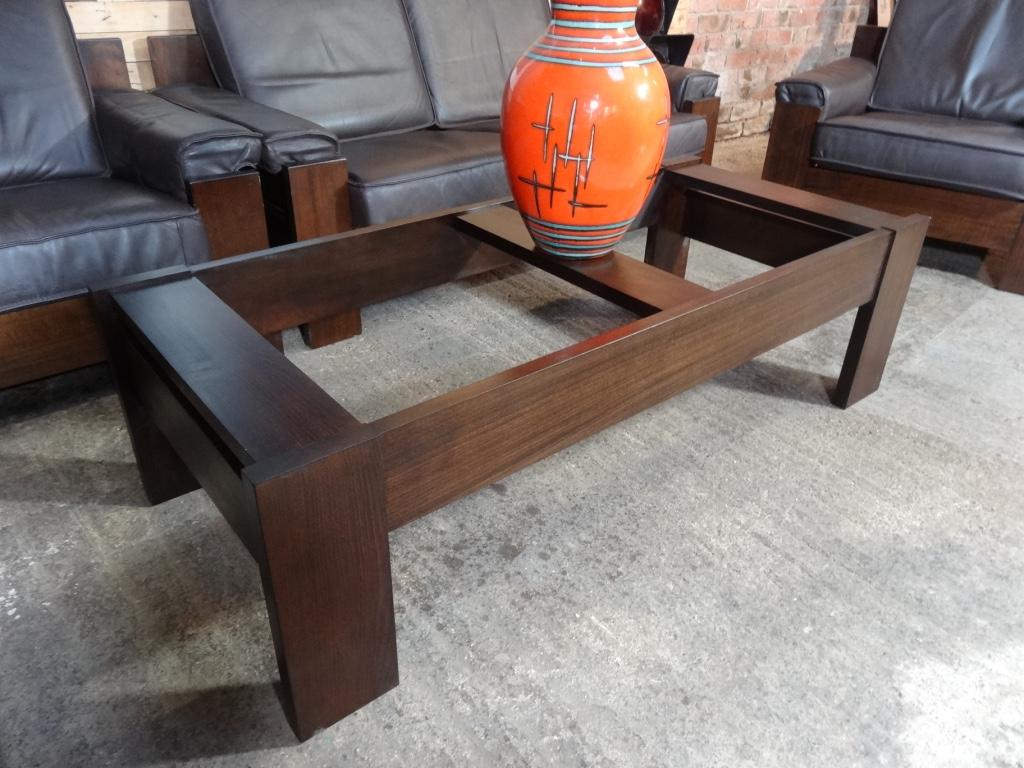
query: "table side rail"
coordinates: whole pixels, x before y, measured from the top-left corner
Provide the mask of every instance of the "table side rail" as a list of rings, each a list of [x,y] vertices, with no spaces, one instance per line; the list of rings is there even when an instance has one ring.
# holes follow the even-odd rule
[[[150,287],[113,293],[111,299],[130,333],[152,362],[232,454],[235,465],[242,466],[344,432],[358,432],[363,426],[198,280],[188,279]]]
[[[393,530],[435,509],[782,344],[874,299],[892,239],[890,231],[869,233],[673,309],[648,317],[370,424],[380,432],[390,524]]]
[[[497,207],[468,213],[458,217],[456,226],[478,239],[548,273],[641,316],[647,316],[711,293],[708,289],[619,253],[614,253],[600,259],[570,260],[555,258],[536,248],[519,214],[512,208]]]
[[[851,235],[828,227],[796,219],[749,204],[732,200],[704,191],[690,189],[685,192],[684,212],[680,231],[693,240],[730,252],[772,267],[780,266],[850,239]]]
[[[701,191],[746,204],[793,219],[817,225],[856,236],[881,228],[896,229],[901,221],[900,217],[775,183],[746,177],[709,166],[702,165],[677,171],[665,170],[662,175],[665,183],[680,189]]]
[[[193,275],[261,333],[270,334],[339,313],[368,306],[511,264],[513,258],[485,245],[455,228],[454,215],[360,230],[193,268]]]

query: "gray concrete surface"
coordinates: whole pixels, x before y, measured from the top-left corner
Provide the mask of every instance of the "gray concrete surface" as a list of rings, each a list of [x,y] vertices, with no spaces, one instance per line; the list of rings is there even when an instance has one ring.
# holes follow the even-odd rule
[[[1020,767],[1024,762],[1024,297],[996,293],[967,276],[971,261],[932,251],[918,271],[882,391],[845,413],[829,406],[825,392],[837,373],[852,320],[849,316],[392,534],[401,686],[303,745],[295,745],[274,693],[276,670],[256,569],[203,493],[151,508],[144,505],[116,398],[102,372],[89,372],[0,394],[0,764],[7,766],[727,766]],[[531,270],[510,271],[391,302],[366,312],[364,336],[315,353],[288,337],[288,354],[359,417],[376,417],[619,324],[623,313]],[[713,286],[755,270],[739,258],[697,246],[691,275]],[[764,143],[720,148],[719,164],[755,168]]]

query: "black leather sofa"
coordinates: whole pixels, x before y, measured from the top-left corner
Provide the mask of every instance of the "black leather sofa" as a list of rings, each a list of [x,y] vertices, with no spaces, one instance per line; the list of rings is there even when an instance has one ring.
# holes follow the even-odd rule
[[[155,92],[174,103],[246,126],[264,137],[261,167],[268,175],[341,157],[346,161],[353,225],[370,225],[507,195],[498,131],[501,96],[508,73],[516,60],[547,26],[550,11],[547,0],[479,0],[470,4],[453,0],[350,0],[339,4],[314,0],[191,0],[193,15],[213,76],[196,78],[197,65],[164,64],[160,60],[170,41],[151,38],[155,70],[172,78],[191,77],[191,83],[165,84]],[[678,111],[673,118],[668,156],[700,154],[709,160],[717,114],[717,75],[670,66],[666,69]],[[703,102],[713,121],[694,113],[693,104]],[[216,82],[220,87],[205,87],[197,82]]]
[[[101,361],[105,351],[86,296],[89,285],[132,274],[207,260],[213,255],[230,255],[212,248],[202,215],[192,203],[193,184],[215,185],[225,179],[230,188],[204,187],[204,193],[222,207],[238,179],[259,182],[254,170],[260,151],[260,139],[247,129],[183,109],[146,93],[112,90],[92,95],[62,0],[5,0],[0,6],[0,389]],[[244,207],[245,199],[231,198],[227,207]]]
[[[889,29],[860,28],[853,55],[783,81],[777,85],[777,106],[763,178],[817,191],[896,213],[924,212],[932,217],[931,237],[986,249],[985,277],[1001,288],[1024,294],[1024,5],[1018,0],[900,0]]]

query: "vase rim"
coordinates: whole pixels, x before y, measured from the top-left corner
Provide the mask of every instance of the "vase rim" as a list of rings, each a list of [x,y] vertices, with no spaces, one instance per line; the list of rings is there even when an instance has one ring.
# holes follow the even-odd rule
[[[636,2],[629,2],[629,0],[552,0],[551,6],[553,19],[557,21],[575,20],[580,21],[588,20],[606,24],[611,24],[621,28],[626,28],[633,25],[637,10]]]

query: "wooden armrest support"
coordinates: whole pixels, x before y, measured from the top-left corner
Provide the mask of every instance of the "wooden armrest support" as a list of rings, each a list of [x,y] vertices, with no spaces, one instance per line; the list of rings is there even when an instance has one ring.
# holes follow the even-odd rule
[[[149,49],[156,87],[160,88],[180,84],[192,84],[213,87],[218,87],[200,38],[197,34],[147,36],[147,44]]]
[[[762,177],[764,180],[801,188],[808,167],[815,130],[821,116],[820,108],[777,102],[773,119]]]
[[[704,117],[707,123],[707,134],[702,159],[704,163],[710,165],[713,158],[720,108],[720,98],[716,96],[693,101],[685,101],[683,112],[700,115]]]
[[[851,57],[863,59],[878,64],[881,51],[887,32],[887,27],[868,25],[859,25],[856,30],[851,51]]]
[[[98,38],[77,40],[82,62],[90,88],[94,90],[123,90],[131,87],[128,69],[122,41],[118,38]]]
[[[202,217],[210,246],[212,259],[218,259],[266,249],[269,243],[260,176],[257,171],[191,183],[189,190],[191,201]]]
[[[278,174],[264,176],[269,206],[283,211],[291,230],[285,234],[293,243],[342,233],[352,229],[352,218],[348,178],[347,162],[343,159],[290,167]],[[304,342],[311,348],[316,349],[360,335],[362,327],[360,310],[356,309],[338,315],[303,324],[300,328]]]

